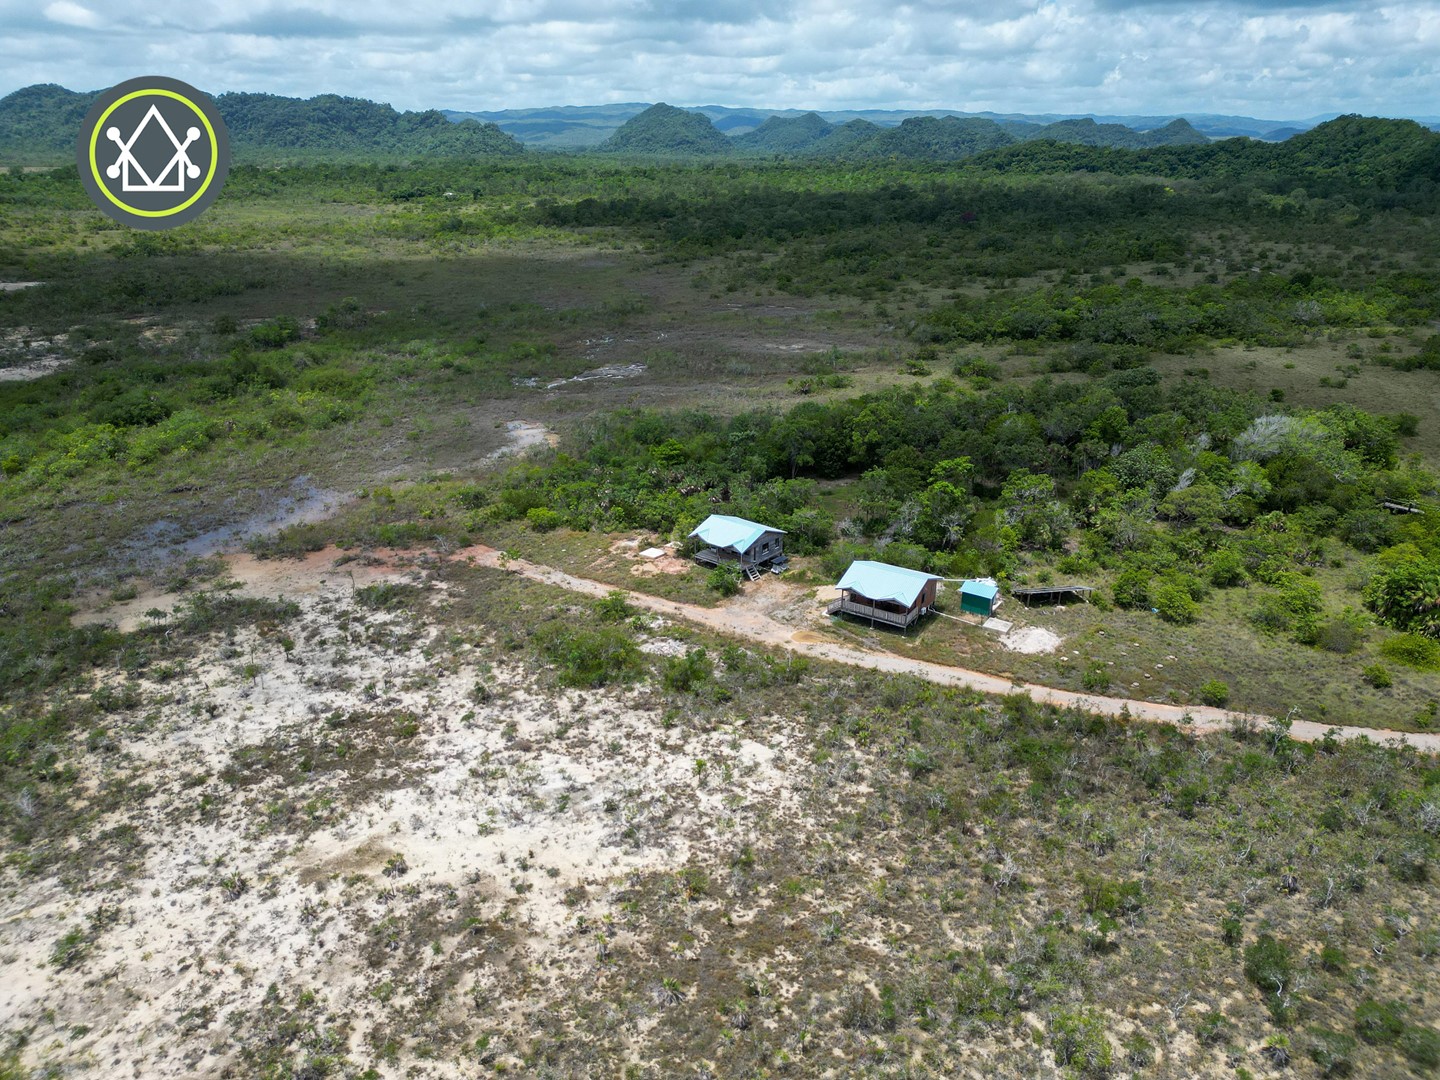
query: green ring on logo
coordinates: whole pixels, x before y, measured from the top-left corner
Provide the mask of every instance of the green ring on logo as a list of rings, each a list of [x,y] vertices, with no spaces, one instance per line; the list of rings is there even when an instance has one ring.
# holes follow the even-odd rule
[[[219,141],[206,113],[187,97],[174,91],[158,88],[148,88],[129,93],[111,104],[93,125],[89,142],[89,162],[92,175],[108,200],[125,212],[147,218],[168,217],[187,209],[205,193],[215,175],[219,153]],[[144,210],[133,207],[117,198],[102,179],[96,158],[96,148],[99,134],[110,114],[121,105],[142,96],[162,96],[177,100],[189,107],[201,120],[210,139],[211,151],[209,167],[204,181],[196,192],[182,204],[163,210]]]

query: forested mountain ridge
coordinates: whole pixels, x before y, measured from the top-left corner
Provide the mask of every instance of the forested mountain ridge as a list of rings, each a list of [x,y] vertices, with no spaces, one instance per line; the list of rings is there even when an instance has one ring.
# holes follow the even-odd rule
[[[1022,123],[1003,124],[1004,130],[1023,142],[1044,139],[1065,143],[1135,149],[1185,145],[1208,145],[1211,141],[1184,119],[1176,119],[1161,127],[1147,130],[1137,130],[1118,124],[1102,124],[1088,118],[1060,121],[1044,126]]]
[[[790,153],[802,150],[831,135],[839,126],[827,121],[814,111],[798,117],[771,116],[757,128],[734,137],[735,148],[743,150],[776,153]]]
[[[443,110],[452,121],[467,118],[493,123],[531,147],[574,151],[599,145],[627,120],[646,110],[650,103],[632,102],[597,105],[571,105],[483,111]],[[898,126],[904,119],[921,115],[987,119],[1002,124],[1041,127],[1078,120],[1092,120],[1100,127],[1120,127],[1143,134],[1164,128],[1178,118],[1175,114],[1064,114],[979,111],[875,109],[841,110],[817,108],[812,111],[828,124],[840,126],[858,120],[883,128]],[[1336,114],[1278,120],[1205,113],[1186,113],[1183,119],[1208,140],[1242,136],[1278,142],[1333,118]],[[737,139],[754,133],[771,119],[796,120],[813,110],[800,109],[764,109],[697,104],[686,109],[706,115],[720,131]],[[1420,121],[1435,126],[1435,119]]]
[[[604,151],[681,156],[692,153],[728,153],[810,156],[850,160],[908,159],[913,160],[957,160],[1024,141],[1049,139],[1061,142],[1133,148],[1209,143],[1208,139],[1182,119],[1149,131],[1138,131],[1115,124],[1098,124],[1091,119],[1067,120],[1045,125],[968,116],[911,116],[896,126],[884,126],[860,119],[837,125],[812,112],[797,117],[771,116],[758,127],[723,140],[713,136],[722,134],[703,112],[656,105],[628,121],[599,148]]]
[[[1280,144],[1238,138],[1202,145],[1167,146],[1133,150],[1037,140],[978,155],[972,163],[982,168],[1031,174],[1085,172],[1176,177],[1213,182],[1266,178],[1266,186],[1276,191],[1287,178],[1292,187],[1309,186],[1316,192],[1359,186],[1374,191],[1433,191],[1440,179],[1440,134],[1414,121],[1345,115],[1325,123]]]
[[[626,122],[598,148],[602,152],[683,156],[699,154],[724,154],[733,151],[732,143],[702,114],[682,109],[659,102]]]
[[[524,153],[523,145],[494,125],[471,120],[455,123],[438,111],[404,112],[364,99],[325,95],[303,100],[267,94],[225,93],[213,98],[230,131],[233,155],[239,162],[266,162],[343,157],[465,157]],[[0,99],[0,164],[56,164],[69,160],[74,153],[75,137],[97,92],[77,92],[49,84],[26,87]]]
[[[1299,184],[1367,183],[1389,191],[1440,178],[1440,135],[1415,121],[1342,116],[1276,143],[1236,137],[1212,142],[1184,118],[1143,130],[1086,118],[1036,124],[1021,119],[916,115],[890,126],[859,118],[836,124],[815,111],[798,116],[774,115],[748,130],[750,118],[726,114],[723,132],[706,110],[679,108],[661,103],[632,116],[596,149],[619,154],[668,157],[707,156],[793,157],[853,161],[973,161],[1001,171],[1038,172],[1084,171],[1220,179],[1276,173],[1293,174]],[[493,123],[451,118],[437,110],[398,112],[388,105],[336,95],[299,99],[268,94],[224,93],[214,99],[230,130],[235,159],[242,163],[371,158],[460,158],[522,154],[525,144]],[[49,165],[66,162],[73,152],[73,139],[95,94],[47,84],[26,87],[0,99],[0,165]],[[614,106],[611,121],[634,106]]]

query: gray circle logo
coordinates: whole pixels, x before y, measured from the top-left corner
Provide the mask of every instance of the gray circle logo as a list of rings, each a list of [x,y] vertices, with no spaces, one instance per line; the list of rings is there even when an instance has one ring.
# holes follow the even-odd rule
[[[228,132],[211,99],[184,82],[159,76],[128,80],[102,93],[88,112],[77,142],[77,163],[82,183],[94,203],[112,219],[143,230],[167,229],[195,219],[216,199],[223,185],[230,163]]]

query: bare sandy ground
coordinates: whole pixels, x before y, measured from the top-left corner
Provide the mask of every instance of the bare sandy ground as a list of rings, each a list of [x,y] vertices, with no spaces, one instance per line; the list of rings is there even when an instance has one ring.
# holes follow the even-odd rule
[[[138,776],[150,786],[75,835],[73,859],[85,869],[31,879],[0,866],[0,1017],[33,1033],[26,1064],[85,1075],[173,1078],[245,1075],[266,1037],[266,1001],[305,1001],[350,1058],[367,1061],[405,1018],[405,1003],[442,997],[459,1028],[499,1002],[496,1060],[507,1061],[507,1033],[522,1031],[521,1003],[557,999],[575,979],[596,979],[596,948],[641,948],[642,932],[622,902],[635,875],[697,867],[720,873],[737,846],[775,829],[817,829],[817,775],[803,730],[784,717],[735,717],[710,732],[666,725],[645,690],[572,692],[547,689],[491,639],[445,640],[429,619],[364,607],[358,590],[388,581],[425,590],[439,611],[449,602],[432,554],[379,551],[360,558],[330,548],[294,562],[225,555],[225,568],[240,595],[290,599],[301,608],[285,639],[251,628],[214,643],[187,672],[129,680],[140,700],[105,717],[107,752],[82,754],[77,790],[97,793]],[[1269,718],[1062,691],[837,643],[761,593],[784,584],[767,580],[724,607],[701,607],[634,592],[627,599],[653,617],[639,644],[650,654],[677,655],[685,647],[665,630],[678,619],[769,649],[1116,716],[1214,731]],[[474,545],[451,556],[596,598],[614,587]],[[153,593],[80,619],[108,618],[127,628],[166,619],[183,597]],[[476,1065],[458,1053],[420,1062],[404,1056],[381,1076],[471,1077]],[[1294,723],[1292,737],[1393,738],[1434,753],[1440,737]],[[56,967],[54,951],[67,933],[83,933],[87,949],[72,966]],[[135,837],[134,854],[115,856],[117,834]],[[120,687],[125,672],[101,671],[97,686]],[[842,784],[828,797],[853,800],[863,789]]]
[[[18,327],[0,333],[0,349],[7,357],[7,364],[0,367],[0,381],[28,381],[40,378],[66,367],[71,362],[67,347],[67,334],[53,336],[33,335],[26,327]],[[36,282],[0,283],[0,291],[14,291],[40,284]]]
[[[119,828],[143,842],[143,852],[111,874],[93,870],[82,889],[0,868],[0,1014],[6,1026],[36,1031],[29,1061],[84,1075],[170,1078],[245,1075],[244,1052],[265,1029],[250,1022],[274,985],[287,1003],[308,991],[355,1059],[369,1059],[404,1007],[447,978],[446,1000],[470,1023],[474,1000],[544,999],[574,978],[594,978],[597,932],[621,948],[631,933],[613,898],[633,873],[711,866],[777,820],[804,829],[810,766],[797,728],[782,717],[739,718],[708,733],[668,728],[643,692],[548,691],[490,640],[437,644],[434,624],[356,604],[355,589],[385,581],[429,586],[438,607],[447,597],[420,572],[381,561],[351,568],[330,551],[296,562],[261,562],[240,554],[227,561],[245,594],[287,597],[301,607],[289,649],[254,630],[242,631],[176,679],[133,682],[144,703],[106,716],[110,752],[84,754],[79,789],[94,791],[139,774],[152,788],[76,836],[77,858]],[[385,1076],[474,1077],[474,1061],[451,1054]],[[62,934],[89,928],[93,939],[83,960],[60,971],[50,957]],[[658,619],[646,648],[674,652]],[[99,683],[119,686],[125,675],[102,671]],[[159,612],[173,597],[137,599]]]
[[[558,436],[543,425],[525,420],[513,420],[506,423],[507,444],[489,455],[486,462],[495,462],[510,456],[518,456],[541,446],[554,446],[558,444]]]

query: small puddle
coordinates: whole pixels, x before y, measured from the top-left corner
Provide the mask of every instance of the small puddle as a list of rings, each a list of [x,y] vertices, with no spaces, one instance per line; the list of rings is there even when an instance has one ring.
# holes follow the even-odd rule
[[[152,566],[174,558],[207,557],[236,549],[252,538],[273,533],[294,525],[321,521],[333,515],[339,508],[352,500],[354,496],[316,486],[307,475],[292,480],[288,488],[278,491],[266,509],[246,516],[238,521],[196,533],[189,532],[179,523],[166,519],[158,520],[143,528],[124,545],[128,554],[140,564]],[[226,507],[235,505],[232,499],[226,501]]]
[[[554,380],[547,382],[535,377],[512,380],[515,385],[531,388],[555,389],[569,384],[600,380],[614,380],[638,377],[647,370],[647,365],[642,362],[622,365],[608,365],[588,370],[570,378]]]

